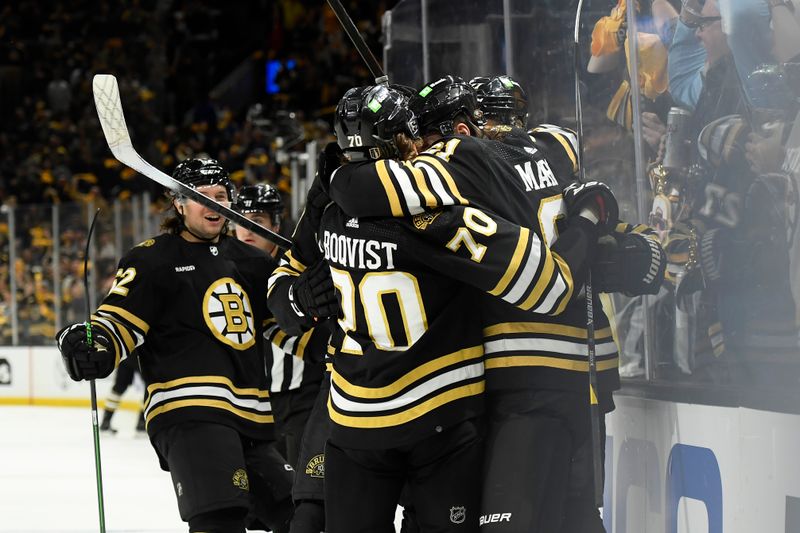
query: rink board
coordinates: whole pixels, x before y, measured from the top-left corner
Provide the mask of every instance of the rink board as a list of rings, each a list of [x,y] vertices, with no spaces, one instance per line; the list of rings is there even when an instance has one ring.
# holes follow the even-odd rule
[[[618,533],[705,533],[800,532],[800,416],[743,408],[700,405],[616,396],[617,410],[608,417],[607,450],[614,450],[606,458],[606,472],[612,472],[606,479],[604,518],[607,531]]]
[[[75,382],[71,380],[64,369],[60,352],[54,347],[0,347],[0,405],[30,405],[75,406],[89,405],[90,388],[88,382]],[[127,409],[137,409],[143,392],[142,383],[135,381],[134,386],[129,388],[125,395],[126,401],[122,402],[121,407]],[[113,384],[113,373],[110,377],[96,382],[97,393],[101,407],[103,398],[107,396]]]

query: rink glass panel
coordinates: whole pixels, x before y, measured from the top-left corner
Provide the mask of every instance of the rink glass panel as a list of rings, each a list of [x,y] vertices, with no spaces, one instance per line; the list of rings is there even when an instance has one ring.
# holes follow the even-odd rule
[[[750,403],[766,391],[796,390],[800,373],[796,302],[800,292],[800,250],[797,227],[797,154],[800,132],[791,129],[798,106],[785,104],[786,88],[767,71],[746,77],[749,90],[763,88],[759,97],[747,96],[746,105],[727,111],[734,119],[704,128],[724,111],[724,98],[711,95],[690,113],[696,123],[682,134],[691,151],[682,163],[664,169],[663,154],[648,144],[643,114],[657,114],[666,127],[671,106],[687,107],[671,98],[665,62],[673,26],[656,18],[648,5],[634,17],[619,13],[629,31],[621,33],[616,52],[611,42],[590,70],[592,33],[599,20],[614,25],[612,10],[617,1],[584,1],[580,32],[579,61],[583,103],[583,140],[586,177],[609,183],[618,198],[622,221],[651,224],[670,254],[667,279],[657,296],[630,298],[615,294],[602,296],[604,307],[616,326],[621,372],[629,388],[647,384],[681,385],[677,399],[702,396],[749,390],[748,400],[737,394],[729,403]],[[477,75],[508,73],[516,77],[529,94],[529,127],[545,122],[576,128],[573,32],[576,6],[554,1],[514,0],[499,1],[403,0],[391,11],[390,29],[403,27],[404,46],[386,49],[389,78],[418,86],[443,74],[456,74],[468,79]],[[745,156],[752,132],[776,155],[754,172]],[[732,7],[723,6],[723,17],[737,21],[739,28],[764,24],[751,12],[729,14]],[[738,41],[735,50],[763,50],[763,34],[747,37],[760,42]],[[700,156],[697,143],[705,129],[706,158]],[[631,62],[625,59],[623,40],[636,51]],[[647,85],[629,83],[633,69]],[[737,135],[724,136],[730,126],[737,126]],[[429,78],[423,80],[421,64],[428,66]],[[425,21],[419,32],[407,30]],[[725,90],[744,91],[727,83]],[[782,142],[770,145],[777,135]]]
[[[128,199],[96,204],[92,202],[5,207],[0,213],[0,247],[3,257],[0,281],[0,345],[51,345],[56,331],[65,325],[86,320],[87,301],[84,283],[84,263],[87,233],[92,216],[99,206],[100,210],[89,250],[89,304],[93,310],[108,291],[113,282],[119,258],[134,245],[157,233],[162,215],[159,206],[153,205],[148,196],[135,196]],[[16,299],[12,305],[11,286],[16,288]],[[10,268],[12,255],[15,269]]]

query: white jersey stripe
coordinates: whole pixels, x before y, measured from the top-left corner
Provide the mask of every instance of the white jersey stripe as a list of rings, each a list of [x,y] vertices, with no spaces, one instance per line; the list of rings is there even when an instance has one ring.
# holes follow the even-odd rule
[[[452,196],[445,187],[440,176],[432,166],[422,161],[416,161],[415,166],[424,172],[430,181],[433,191],[441,200],[443,205],[456,205],[459,203]]]
[[[452,370],[421,383],[403,394],[387,401],[363,403],[345,398],[338,392],[335,378],[330,393],[331,401],[336,408],[341,411],[368,413],[377,413],[406,407],[416,401],[448,386],[479,377],[484,374],[484,366],[482,360],[481,362]]]
[[[533,337],[515,337],[484,342],[484,353],[488,355],[512,351],[541,352],[548,352],[578,356],[587,356],[586,344],[559,340]],[[600,356],[613,355],[617,353],[617,348],[612,339],[596,343],[596,355]]]
[[[421,214],[424,211],[420,196],[416,191],[405,169],[396,161],[390,159],[386,160],[388,169],[394,178],[396,179],[405,198],[405,202],[411,215]]]
[[[541,243],[538,237],[534,233],[526,262],[521,274],[511,289],[503,296],[503,300],[516,305],[519,301],[531,288],[534,276],[538,268],[540,260],[540,252]]]
[[[271,343],[272,355],[271,380],[269,390],[272,392],[277,392],[282,390],[284,375],[284,353],[282,349],[275,344]]]
[[[121,337],[117,332],[117,327],[115,321],[108,319],[109,315],[101,311],[97,311],[93,320],[104,325],[112,331],[118,338],[124,350],[125,347]],[[127,329],[134,337],[136,348],[144,343],[144,337],[135,329],[127,327]]]
[[[557,304],[560,297],[564,294],[567,289],[566,283],[560,273],[556,273],[556,279],[545,299],[541,302],[539,306],[535,307],[533,311],[537,313],[544,314],[552,312]]]
[[[235,396],[232,391],[223,387],[208,385],[204,386],[194,386],[164,391],[160,391],[151,395],[150,402],[146,411],[145,416],[147,417],[154,408],[160,404],[182,398],[203,396],[206,397],[216,397],[227,401],[231,404],[238,407],[254,410],[260,413],[271,413],[271,405],[268,400],[252,399],[242,399]]]
[[[288,355],[291,359],[292,365],[292,375],[290,384],[287,390],[294,390],[300,387],[302,383],[303,376],[305,364],[302,360],[292,355]]]

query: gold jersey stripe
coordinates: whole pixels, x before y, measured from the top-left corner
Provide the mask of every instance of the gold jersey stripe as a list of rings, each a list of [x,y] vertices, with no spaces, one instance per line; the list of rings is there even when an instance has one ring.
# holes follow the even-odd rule
[[[416,419],[448,403],[465,398],[482,394],[485,389],[485,383],[482,379],[480,382],[464,385],[447,391],[429,399],[411,408],[397,414],[380,416],[350,416],[339,413],[333,407],[329,395],[328,406],[330,418],[336,423],[343,426],[355,428],[382,428],[401,425]]]
[[[220,409],[230,412],[242,418],[261,424],[274,423],[274,419],[273,415],[260,415],[239,409],[222,400],[198,399],[186,399],[167,403],[150,411],[146,417],[146,423],[149,424],[156,416],[176,409],[190,407],[208,407]]]
[[[571,161],[573,166],[573,172],[577,172],[578,168],[577,159],[571,145],[567,139],[562,135],[555,132],[550,132],[555,139],[564,147],[564,149]]]
[[[428,207],[435,207],[439,206],[439,202],[429,188],[422,170],[413,166],[410,162],[404,162],[402,166],[412,174],[416,183],[418,191],[421,193],[425,200],[425,205]]]
[[[419,380],[441,369],[449,367],[466,360],[482,358],[483,354],[483,346],[474,346],[435,359],[416,368],[389,385],[375,388],[358,386],[350,383],[334,369],[332,376],[333,383],[347,394],[358,398],[373,399],[385,398],[393,396]]]
[[[387,168],[387,164],[385,160],[381,160],[376,163],[376,167],[379,178],[383,186],[387,196],[393,216],[398,217],[404,216],[397,191],[391,179]]]
[[[109,320],[113,322],[118,327],[119,333],[126,348],[129,353],[134,350],[136,346],[136,342],[127,327],[120,323],[112,320],[107,317],[101,317],[96,315],[92,315],[92,319],[99,320]]]
[[[302,273],[307,267],[292,256],[291,250],[288,250],[285,254],[285,258],[294,269],[298,272]]]
[[[102,324],[93,322],[91,327],[97,327],[101,329],[106,332],[106,335],[110,338],[113,343],[115,352],[115,362],[114,366],[115,368],[119,365],[121,358],[121,348],[118,340],[116,335],[111,331],[109,331],[107,327]]]
[[[566,294],[562,296],[563,299],[553,314],[561,314],[565,309],[572,297],[574,289],[574,282],[570,268],[563,258],[553,251],[552,255],[559,268],[558,268],[567,286]]]
[[[446,170],[436,156],[423,155],[416,158],[417,159],[426,162],[433,166],[439,173],[445,181],[450,189],[453,195],[461,205],[469,205],[469,202],[461,195],[455,182],[450,173]]]
[[[543,246],[544,252],[544,264],[533,288],[526,299],[517,306],[524,310],[529,310],[543,298],[545,290],[553,277],[553,273],[555,269],[555,262],[551,252],[547,248]]]
[[[547,367],[573,371],[588,372],[589,368],[588,361],[578,361],[546,356],[505,356],[501,357],[490,357],[486,359],[485,364],[487,370],[502,368],[529,367]],[[597,361],[596,365],[598,371],[605,371],[614,369],[618,367],[618,357],[606,360]]]
[[[311,337],[314,332],[314,329],[311,329],[299,337],[297,342],[295,346],[295,355],[301,359],[303,358],[306,347]]]
[[[181,378],[161,383],[153,383],[147,387],[148,396],[158,390],[163,390],[190,384],[217,384],[224,385],[237,395],[243,395],[256,396],[260,398],[266,398],[270,396],[268,391],[255,388],[240,388],[235,386],[229,378],[221,376],[192,376]]]
[[[103,311],[115,314],[127,321],[138,329],[145,335],[146,335],[150,328],[149,324],[135,315],[125,309],[107,304],[104,304],[98,307],[98,311]]]
[[[512,322],[508,323],[501,323],[484,328],[483,333],[483,337],[488,337],[505,334],[530,333],[538,333],[559,335],[583,339],[587,339],[587,330],[584,328],[564,325],[535,322]],[[612,331],[610,327],[606,327],[595,331],[596,340],[604,340],[612,337]]]
[[[282,344],[287,335],[286,333],[280,330],[277,330],[271,340],[271,342],[281,348],[282,348]]]
[[[527,247],[530,240],[528,228],[521,227],[519,239],[512,258],[505,273],[498,283],[489,293],[496,296],[502,294],[506,289],[518,270]]]
[[[285,266],[280,266],[275,268],[271,276],[282,273],[290,276],[297,277],[299,272],[288,266],[284,265]]]

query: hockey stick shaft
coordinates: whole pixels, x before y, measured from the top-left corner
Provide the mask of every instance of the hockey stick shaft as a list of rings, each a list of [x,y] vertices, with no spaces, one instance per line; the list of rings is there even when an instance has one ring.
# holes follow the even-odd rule
[[[134,149],[124,117],[117,81],[113,75],[99,74],[93,77],[93,92],[96,109],[108,145],[116,159],[132,169],[176,193],[184,196],[208,208],[231,221],[269,240],[282,249],[289,249],[292,244],[290,240],[251,220],[239,213],[225,206],[189,187],[149,164]]]
[[[374,78],[376,84],[388,84],[388,78],[372,52],[369,48],[344,7],[339,0],[328,0],[328,4],[334,12],[342,27],[364,61],[368,69]]]
[[[589,369],[589,407],[595,506],[599,507],[603,506],[603,470],[601,446],[600,421],[600,414],[597,393],[597,375],[594,318],[594,296],[592,288],[591,267],[587,271],[584,287],[585,291],[587,322],[587,354]],[[578,1],[574,31],[574,66],[576,110],[576,129],[578,149],[578,160],[579,178],[582,183],[586,183],[583,149],[584,145],[582,105],[580,78],[581,63],[580,58],[579,36],[580,22],[583,0]]]
[[[94,451],[97,495],[98,501],[100,532],[105,533],[105,520],[100,447],[98,416],[97,398],[95,381],[93,378],[90,382],[90,398],[92,421]],[[100,209],[97,209],[92,219],[87,236],[84,260],[84,286],[86,302],[86,320],[85,325],[88,346],[93,346],[92,328],[91,325],[90,290],[88,274],[89,270],[89,263],[90,243]]]

